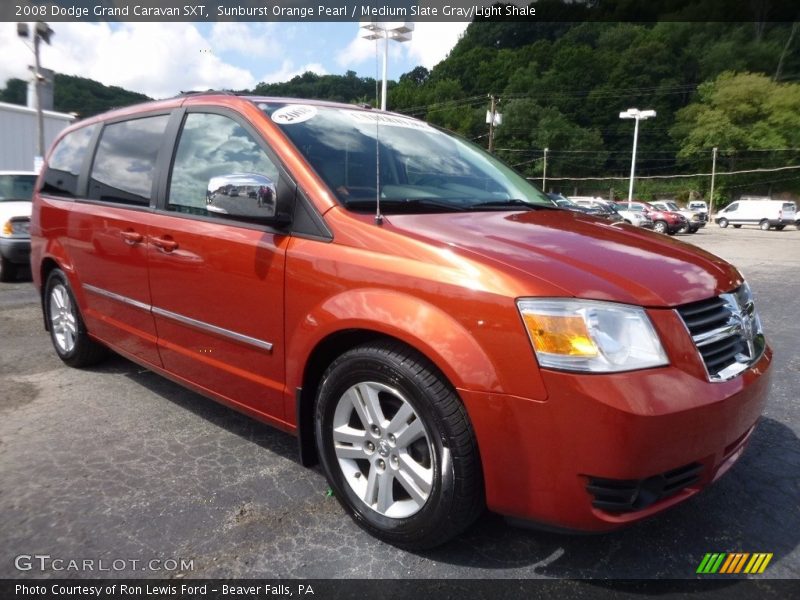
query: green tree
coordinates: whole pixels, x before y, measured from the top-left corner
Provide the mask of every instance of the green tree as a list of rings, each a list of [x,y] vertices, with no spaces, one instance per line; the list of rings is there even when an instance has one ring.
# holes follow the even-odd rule
[[[27,101],[27,82],[21,79],[13,78],[7,81],[4,89],[0,90],[0,102],[4,102],[14,104],[25,105]]]
[[[702,84],[698,90],[698,101],[678,111],[675,125],[671,131],[672,138],[680,145],[679,156],[686,157],[716,147],[724,154],[732,154],[738,151],[800,147],[800,84],[774,82],[764,74],[725,72],[711,82]]]

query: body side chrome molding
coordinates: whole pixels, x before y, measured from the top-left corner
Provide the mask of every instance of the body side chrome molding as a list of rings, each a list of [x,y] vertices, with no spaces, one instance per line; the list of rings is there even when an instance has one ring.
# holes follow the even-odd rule
[[[82,284],[82,287],[86,290],[94,293],[120,302],[148,312],[151,310],[151,306],[147,304],[128,297],[117,294],[90,284]]]
[[[269,352],[274,348],[272,343],[214,325],[141,302],[89,284],[83,284],[83,289],[140,309],[158,316],[213,334],[247,345],[250,345]]]

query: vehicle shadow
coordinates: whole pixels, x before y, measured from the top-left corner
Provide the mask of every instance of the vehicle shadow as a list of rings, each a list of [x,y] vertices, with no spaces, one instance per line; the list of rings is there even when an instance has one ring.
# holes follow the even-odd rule
[[[299,463],[297,442],[294,437],[275,428],[264,424],[208,398],[183,387],[116,354],[112,354],[109,359],[99,365],[85,369],[98,373],[121,374],[168,401],[185,409],[219,427],[248,441],[253,442],[270,451]]]

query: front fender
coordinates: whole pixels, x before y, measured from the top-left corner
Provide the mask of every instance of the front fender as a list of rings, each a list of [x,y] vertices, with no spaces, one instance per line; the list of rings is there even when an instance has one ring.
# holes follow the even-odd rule
[[[287,389],[294,389],[302,385],[304,368],[315,348],[327,338],[343,331],[354,330],[371,331],[398,339],[419,351],[435,364],[455,387],[483,391],[500,391],[501,383],[496,366],[471,333],[458,321],[440,308],[405,293],[380,289],[362,288],[342,292],[325,300],[310,311],[300,323],[295,324],[287,348]]]

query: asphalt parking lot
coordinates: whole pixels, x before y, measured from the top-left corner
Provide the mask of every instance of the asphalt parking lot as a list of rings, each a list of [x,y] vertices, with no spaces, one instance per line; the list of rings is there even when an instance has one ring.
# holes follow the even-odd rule
[[[735,468],[710,489],[662,515],[619,532],[598,536],[568,536],[516,528],[487,513],[473,528],[446,546],[422,553],[408,553],[374,540],[349,520],[331,496],[321,471],[300,466],[294,439],[184,389],[119,357],[87,371],[70,370],[57,359],[43,326],[35,292],[28,279],[0,286],[0,577],[94,577],[429,578],[691,578],[706,552],[769,552],[775,554],[762,578],[800,578],[800,399],[800,230],[722,229],[711,226],[694,235],[678,236],[735,263],[750,281],[769,340],[775,352],[773,385],[766,411],[748,449]],[[14,557],[39,554],[61,559],[126,560],[124,568],[108,572],[68,572],[45,569],[17,570]],[[191,561],[191,569],[141,570],[151,559],[166,567],[181,559]]]

